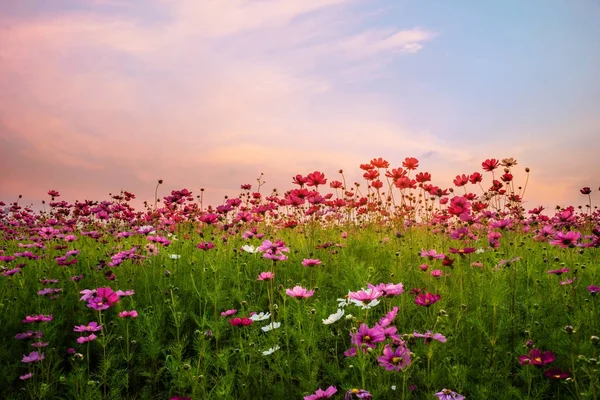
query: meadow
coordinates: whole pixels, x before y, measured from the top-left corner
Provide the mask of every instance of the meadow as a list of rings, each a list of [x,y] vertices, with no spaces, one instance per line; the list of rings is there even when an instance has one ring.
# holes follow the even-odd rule
[[[335,179],[318,171],[293,177],[287,190],[264,193],[262,175],[254,184],[243,184],[237,197],[226,198],[220,205],[204,205],[202,194],[180,189],[159,198],[162,181],[156,186],[156,198],[139,211],[130,206],[136,195],[124,191],[104,201],[62,202],[58,188],[50,190],[42,211],[12,201],[0,213],[0,338],[0,398],[7,399],[372,399],[596,399],[600,388],[598,365],[600,326],[597,310],[600,290],[600,212],[593,205],[591,188],[580,189],[586,207],[524,208],[529,172],[513,159],[486,159],[473,173],[457,175],[449,187],[433,185],[431,173],[420,171],[419,160],[409,157],[396,169],[380,157],[360,166],[365,181],[347,183],[341,170]]]

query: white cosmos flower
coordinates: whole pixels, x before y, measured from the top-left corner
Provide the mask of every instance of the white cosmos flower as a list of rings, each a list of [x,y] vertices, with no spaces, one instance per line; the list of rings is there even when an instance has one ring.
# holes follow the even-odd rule
[[[333,323],[336,322],[341,319],[341,318],[344,314],[344,310],[343,308],[339,308],[336,313],[329,315],[330,316],[326,319],[322,319],[323,323],[324,324],[328,325]]]
[[[269,319],[270,315],[270,312],[260,312],[262,313],[252,315],[250,318],[253,322],[261,321]]]
[[[478,249],[474,252],[477,254],[481,254],[485,252],[485,249],[481,248]]]
[[[244,245],[240,248],[243,250],[248,253],[254,254],[258,252],[259,250],[253,246],[249,245]]]
[[[338,308],[343,308],[348,305],[352,303],[350,303],[350,298],[339,298],[337,299],[338,303]]]
[[[377,299],[375,299],[368,303],[369,304],[364,304],[362,301],[354,299],[350,299],[350,302],[355,305],[360,307],[363,309],[369,309],[374,307],[378,305],[381,302]]]
[[[170,258],[176,260],[181,258],[181,256],[177,254],[172,254],[171,253]]]
[[[281,325],[281,323],[279,322],[275,322],[273,323],[268,325],[261,328],[264,332],[267,332],[273,329],[276,329],[280,327]]]
[[[276,351],[280,349],[280,346],[276,345],[274,347],[270,348],[267,350],[262,352],[263,355],[266,356],[272,354]]]

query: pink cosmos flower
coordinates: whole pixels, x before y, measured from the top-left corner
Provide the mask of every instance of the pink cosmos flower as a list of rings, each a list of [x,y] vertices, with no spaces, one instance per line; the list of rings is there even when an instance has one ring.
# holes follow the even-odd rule
[[[439,392],[434,395],[440,400],[464,400],[465,396],[462,395],[452,391],[448,389],[441,389],[443,390]]]
[[[381,319],[380,320],[378,324],[382,327],[386,327],[390,325],[396,317],[399,310],[399,307],[396,306]]]
[[[375,286],[369,283],[367,285],[370,289],[382,292],[384,297],[390,297],[399,295],[403,293],[403,284],[401,283],[396,284],[390,283],[386,284],[382,283]]]
[[[274,278],[275,274],[271,272],[261,272],[258,277],[257,280],[262,281],[266,281],[270,280]]]
[[[31,363],[38,362],[44,359],[45,359],[45,357],[44,353],[40,353],[36,351],[34,351],[29,353],[29,355],[23,355],[22,362],[25,363]]]
[[[372,329],[366,324],[361,324],[357,332],[355,333],[350,333],[351,339],[352,344],[361,348],[365,351],[367,347],[373,348],[377,347],[375,343],[383,342],[386,338],[384,331],[381,326],[375,325]]]
[[[18,378],[21,380],[25,380],[30,379],[33,375],[33,373],[30,373],[23,375]]]
[[[358,292],[349,292],[348,295],[350,298],[364,303],[367,303],[380,297],[385,293],[375,288],[369,288],[371,289],[356,291]]]
[[[306,298],[310,297],[314,295],[314,291],[310,291],[300,286],[296,286],[292,289],[286,289],[286,294],[289,296],[297,298]]]
[[[282,261],[287,260],[287,256],[282,253],[284,252],[289,252],[289,248],[285,246],[285,242],[278,240],[274,243],[268,240],[265,240],[258,249],[262,253],[264,258],[272,259],[278,261]]]
[[[237,325],[247,326],[251,325],[253,322],[254,321],[249,318],[245,317],[241,318],[234,318],[229,320],[229,323],[233,326],[239,326]]]
[[[307,396],[304,397],[304,400],[316,400],[320,399],[329,398],[334,395],[337,391],[337,389],[335,386],[331,386],[326,389],[327,390],[317,389],[317,390],[314,394]]]
[[[96,296],[88,300],[88,307],[98,311],[106,310],[110,307],[119,302],[119,296],[109,287],[104,287],[96,289]]]
[[[97,339],[97,336],[93,333],[92,333],[88,336],[82,336],[78,338],[77,339],[77,343],[82,344],[88,342],[93,341]]]
[[[133,310],[129,311],[123,311],[119,313],[118,314],[119,317],[124,318],[137,318],[138,316],[138,314],[136,310]]]
[[[302,261],[302,265],[306,267],[313,267],[321,264],[322,262],[318,259],[305,259]]]
[[[445,258],[445,254],[441,253],[437,253],[436,249],[426,250],[422,249],[421,254],[420,252],[421,257],[425,257],[431,260],[436,259],[443,259]]]
[[[432,270],[430,274],[431,274],[431,276],[436,278],[439,277],[443,276],[444,274],[442,270]]]
[[[233,315],[236,313],[237,313],[237,309],[232,309],[221,312],[221,316],[226,317]]]
[[[440,333],[435,333],[435,335],[432,331],[428,331],[424,334],[421,334],[415,331],[412,335],[416,338],[423,338],[425,339],[424,343],[427,345],[433,340],[440,341],[438,342],[445,343],[447,338]]]

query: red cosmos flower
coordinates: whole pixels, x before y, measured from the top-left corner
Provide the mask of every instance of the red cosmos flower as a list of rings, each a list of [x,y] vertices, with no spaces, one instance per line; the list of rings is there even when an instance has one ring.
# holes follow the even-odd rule
[[[390,164],[389,163],[388,161],[384,160],[380,157],[378,158],[373,158],[370,163],[371,163],[371,165],[377,168],[388,168]]]
[[[419,161],[416,158],[412,157],[408,157],[403,161],[402,166],[405,168],[409,170],[415,170],[417,169],[419,165]]]
[[[459,254],[462,256],[475,252],[477,250],[474,248],[470,248],[468,247],[459,249],[450,247],[452,248],[449,248],[449,251],[454,254]]]
[[[368,181],[377,179],[380,175],[380,174],[377,170],[373,169],[366,171],[363,175],[364,178]]]
[[[371,170],[375,168],[372,164],[360,164],[360,168],[363,170],[367,171]]]
[[[302,188],[308,181],[308,177],[304,177],[300,174],[297,174],[296,176],[292,178],[292,183],[295,184],[299,185]]]
[[[500,164],[501,163],[497,160],[493,158],[492,159],[488,159],[483,162],[482,163],[482,168],[486,171],[490,172],[498,168]]]
[[[415,179],[418,183],[422,183],[426,182],[431,181],[432,177],[430,173],[426,172],[420,172],[415,177]]]
[[[461,187],[465,185],[469,182],[469,178],[467,175],[463,174],[461,175],[457,175],[453,182],[454,182],[455,186],[460,187]]]
[[[406,171],[401,168],[396,168],[398,169],[392,169],[391,171],[387,171],[385,174],[385,176],[394,180],[394,181],[402,177],[407,175],[407,171]]]
[[[416,182],[413,178],[412,180],[405,176],[404,176],[394,181],[394,184],[397,188],[402,189],[406,189],[410,188],[415,189],[416,187]]]
[[[513,175],[509,173],[506,173],[502,175],[501,178],[502,181],[507,183],[513,180]]]
[[[326,179],[324,174],[318,171],[315,171],[315,172],[308,174],[306,178],[307,180],[306,182],[307,186],[314,186],[318,187],[319,185],[323,185],[327,183],[327,179]]]
[[[497,192],[501,190],[503,188],[503,184],[499,181],[497,180],[493,180],[492,186],[490,187],[489,191],[493,192]]]
[[[483,178],[483,177],[480,173],[476,172],[472,173],[469,178],[470,183],[474,184],[482,182]]]
[[[454,262],[454,259],[452,259],[447,256],[443,259],[442,264],[444,266],[452,266]]]
[[[334,189],[339,189],[343,187],[343,186],[342,182],[338,181],[333,181],[331,182],[330,183],[330,187]]]
[[[381,189],[383,186],[383,182],[379,180],[376,180],[371,183],[371,187],[375,188],[376,189]]]
[[[243,184],[239,187],[243,190],[251,190],[251,184]]]
[[[591,192],[591,191],[590,187],[582,187],[584,188],[580,189],[580,192],[585,195],[589,195]]]
[[[59,192],[58,192],[55,190],[49,190],[47,194],[54,198],[54,197],[58,197],[60,196]]]

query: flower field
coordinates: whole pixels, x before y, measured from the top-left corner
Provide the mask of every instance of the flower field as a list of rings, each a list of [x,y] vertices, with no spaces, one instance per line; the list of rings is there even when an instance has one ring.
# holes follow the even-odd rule
[[[0,391],[1,399],[324,399],[597,399],[599,395],[600,309],[600,212],[594,207],[591,188],[581,188],[583,207],[524,209],[529,172],[513,159],[486,159],[473,173],[457,175],[453,182],[437,182],[411,156],[395,168],[380,157],[360,166],[364,182],[347,183],[343,171],[331,176],[319,171],[293,176],[288,189],[264,193],[262,176],[253,184],[242,184],[239,194],[216,205],[204,205],[202,194],[180,189],[159,198],[162,181],[156,186],[156,198],[139,211],[130,204],[136,196],[126,190],[106,201],[62,202],[59,191],[51,190],[40,212],[16,202],[0,203],[0,305],[1,314]]]

